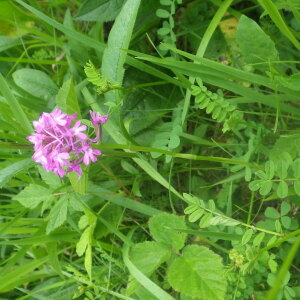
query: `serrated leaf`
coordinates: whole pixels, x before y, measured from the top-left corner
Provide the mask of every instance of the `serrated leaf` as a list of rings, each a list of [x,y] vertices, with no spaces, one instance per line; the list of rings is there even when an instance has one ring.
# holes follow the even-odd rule
[[[23,190],[17,195],[12,199],[18,201],[24,206],[28,208],[32,209],[39,205],[41,202],[46,201],[53,197],[52,194],[51,190],[48,189],[42,186],[35,184],[31,184]]]
[[[157,17],[162,18],[167,18],[171,15],[170,14],[167,10],[163,9],[158,9],[156,12]]]
[[[241,244],[243,245],[247,244],[250,240],[253,234],[253,230],[252,229],[248,229],[244,234],[242,238]]]
[[[272,188],[272,182],[270,181],[263,181],[262,183],[261,181],[261,186],[259,190],[259,193],[263,196],[265,196],[270,193],[270,192]]]
[[[264,32],[256,22],[249,18],[244,15],[243,14],[241,18],[240,18],[237,30],[237,42],[239,46],[242,55],[245,62],[250,64],[255,63],[267,62],[271,60],[276,60],[278,57],[278,53],[276,49],[275,45],[271,38]]]
[[[146,242],[135,244],[131,249],[130,254],[130,258],[133,263],[141,272],[147,276],[151,276],[152,273],[164,262],[169,259],[171,255],[171,251],[167,248],[162,246],[156,242],[152,242],[146,241]],[[135,279],[131,277],[128,284],[126,294],[130,295],[135,292],[135,291],[140,285]]]
[[[46,229],[46,233],[49,234],[49,233],[63,224],[67,218],[68,204],[69,198],[67,194],[62,196],[61,197],[51,210],[49,216],[49,220]]]
[[[50,96],[56,96],[58,89],[56,85],[50,77],[45,73],[39,70],[32,69],[28,69],[24,68],[25,69],[20,69],[14,72],[12,76],[16,84],[23,89],[34,96],[39,98],[46,99]]]
[[[216,254],[207,248],[202,246],[191,245],[184,248],[182,255],[174,259],[169,268],[167,276],[170,284],[174,289],[189,296],[194,297],[212,300],[224,300],[226,289],[226,280],[224,274],[223,263],[222,265],[221,257]]]
[[[267,208],[264,214],[265,214],[266,217],[272,219],[276,219],[280,218],[280,216],[279,212],[272,207],[267,207]]]
[[[288,213],[291,209],[291,208],[290,204],[284,201],[284,202],[281,203],[280,211],[280,215],[283,216],[287,214],[288,214]]]
[[[278,186],[277,190],[277,194],[280,198],[284,198],[287,197],[288,193],[288,186],[286,182],[285,181],[281,181]]]
[[[174,215],[164,213],[152,217],[149,221],[149,226],[150,232],[154,239],[160,243],[170,247],[179,251],[184,245],[187,234],[178,232],[175,230],[179,228],[182,229],[186,229],[186,225],[184,219],[184,218]]]

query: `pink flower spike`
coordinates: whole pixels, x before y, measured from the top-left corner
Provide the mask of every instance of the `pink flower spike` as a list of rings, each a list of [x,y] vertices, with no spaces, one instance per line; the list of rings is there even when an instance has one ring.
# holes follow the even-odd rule
[[[101,123],[102,124],[106,123],[107,119],[108,119],[109,115],[101,116],[102,115],[98,112],[94,112],[90,110],[91,121],[94,126],[96,126]]]
[[[101,116],[99,113],[91,112],[93,122],[96,132],[96,138],[92,139],[87,136],[87,126],[83,125],[79,119],[72,127],[73,121],[77,117],[77,113],[70,115],[65,114],[59,108],[50,113],[44,112],[37,121],[33,121],[35,132],[26,138],[34,145],[34,153],[32,157],[36,162],[41,164],[43,168],[45,168],[47,172],[51,171],[63,178],[67,172],[76,172],[80,178],[82,174],[81,163],[88,165],[92,162],[97,161],[97,156],[102,154],[100,150],[92,149],[91,144],[99,141],[100,135],[100,128],[98,124],[106,122],[108,116]]]
[[[94,155],[100,155],[102,154],[100,150],[94,149],[93,149],[90,147],[86,147],[86,149],[84,153],[83,162],[85,165],[89,165],[90,163],[90,159],[92,162],[96,162],[97,160],[96,156]]]
[[[84,125],[80,126],[81,125],[81,121],[79,120],[74,124],[74,128],[73,126],[72,130],[74,134],[75,135],[82,140],[86,140],[87,138],[86,134],[82,133],[81,132],[81,131],[85,131],[87,128],[88,127]]]

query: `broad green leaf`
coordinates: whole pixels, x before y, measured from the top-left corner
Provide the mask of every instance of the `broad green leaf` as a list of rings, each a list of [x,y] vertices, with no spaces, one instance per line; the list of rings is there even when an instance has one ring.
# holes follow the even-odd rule
[[[0,188],[4,187],[8,182],[13,177],[20,172],[29,168],[32,166],[33,166],[34,162],[32,159],[25,159],[14,163],[7,167],[1,170],[0,171]]]
[[[252,229],[248,229],[244,234],[242,238],[241,244],[243,245],[247,244],[250,240],[253,234],[253,230]]]
[[[170,257],[171,251],[167,248],[160,245],[159,243],[146,241],[146,242],[136,244],[131,248],[130,253],[130,259],[135,266],[145,275],[149,277],[158,267]],[[131,295],[140,285],[134,278],[130,278],[127,288],[126,294]]]
[[[281,203],[280,211],[280,215],[283,216],[287,215],[288,213],[291,209],[291,208],[290,204],[285,201]]]
[[[272,219],[276,219],[280,218],[280,215],[277,210],[276,210],[272,207],[267,207],[267,208],[264,214],[265,214],[266,217]]]
[[[263,196],[265,196],[270,193],[270,192],[272,188],[272,181],[262,181],[261,184],[261,188],[260,186],[259,193]]]
[[[35,207],[41,203],[41,202],[46,201],[53,197],[52,194],[51,190],[48,189],[42,186],[35,184],[31,184],[23,190],[17,195],[12,199],[18,201],[24,206],[31,209],[35,208]]]
[[[43,167],[39,166],[38,165],[38,169],[43,181],[47,184],[50,188],[55,189],[61,186],[62,184],[60,177],[52,172],[47,172]]]
[[[102,75],[113,83],[118,83],[122,84],[124,72],[124,68],[123,68],[127,54],[126,51],[120,49],[128,49],[135,21],[140,3],[140,0],[127,0],[123,6],[120,13],[116,19],[112,28],[109,34],[107,43],[107,47],[104,52],[102,60]],[[116,102],[115,96],[114,92],[107,92],[105,96],[106,101]]]
[[[249,18],[244,15],[240,19],[237,30],[237,41],[242,55],[245,62],[250,64],[257,63],[273,61],[278,59],[278,53],[274,43],[271,39],[260,27],[256,22]]]
[[[51,96],[56,96],[58,89],[56,85],[50,77],[45,73],[39,70],[29,69],[23,68],[25,69],[20,69],[14,72],[12,76],[16,84],[27,92],[35,96],[43,99],[47,99]]]
[[[280,198],[284,198],[287,197],[288,193],[288,186],[286,182],[285,181],[281,181],[278,186],[277,190],[277,194]]]
[[[174,259],[169,268],[167,276],[170,284],[175,290],[192,297],[213,300],[224,300],[226,289],[226,280],[224,274],[224,270],[221,257],[204,246],[191,245],[184,248],[182,255]]]
[[[49,220],[46,229],[46,233],[49,234],[49,233],[63,224],[67,218],[68,204],[69,198],[68,194],[66,194],[62,196],[61,197],[51,210],[49,216]]]
[[[183,247],[186,239],[186,234],[175,230],[179,228],[182,229],[186,229],[186,225],[183,217],[181,217],[174,215],[164,213],[152,217],[149,221],[149,226],[150,232],[154,239],[158,242],[162,244],[170,247],[174,249],[179,250]]]
[[[78,118],[81,119],[82,118],[80,112],[79,103],[78,105],[77,97],[72,79],[67,80],[69,81],[64,82],[64,83],[61,88],[60,88],[56,97],[56,103],[58,107],[59,108],[65,113],[69,114],[70,115],[76,113],[77,113]]]
[[[115,19],[119,13],[125,0],[86,0],[81,6],[76,16],[75,17],[76,20],[85,21],[91,21],[104,22],[111,21]]]

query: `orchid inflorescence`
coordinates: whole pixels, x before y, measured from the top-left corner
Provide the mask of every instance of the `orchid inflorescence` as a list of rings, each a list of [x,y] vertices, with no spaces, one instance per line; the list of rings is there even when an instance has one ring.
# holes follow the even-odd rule
[[[82,175],[82,169],[80,165],[82,162],[86,165],[96,161],[98,156],[102,154],[100,150],[94,149],[90,146],[94,143],[100,142],[100,124],[106,123],[108,115],[102,116],[98,113],[90,111],[91,121],[94,127],[96,135],[93,139],[89,138],[86,133],[87,126],[81,124],[81,120],[76,121],[72,127],[73,120],[76,119],[77,114],[69,115],[65,114],[60,109],[56,109],[50,113],[43,113],[40,117],[38,121],[32,121],[36,132],[26,138],[34,144],[34,150],[33,159],[44,167],[48,172],[52,171],[61,177],[65,176],[68,173],[74,171],[80,176]]]

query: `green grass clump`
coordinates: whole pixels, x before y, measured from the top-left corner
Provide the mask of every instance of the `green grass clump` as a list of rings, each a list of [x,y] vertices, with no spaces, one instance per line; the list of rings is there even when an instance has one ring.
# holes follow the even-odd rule
[[[300,7],[298,1],[168,0],[152,1],[138,0],[82,1],[16,1],[0,1],[0,189],[0,299],[69,299],[188,300],[193,299],[234,300],[293,300],[300,299],[299,260],[300,231],[299,226],[300,172]],[[94,164],[83,168],[82,177],[72,172],[62,178],[44,169],[32,159],[33,145],[25,138],[33,133],[32,121],[37,120],[43,112],[50,112],[59,107],[65,114],[75,114],[92,131],[89,110],[110,115],[107,123],[102,125],[101,142],[92,146],[103,153]]]

